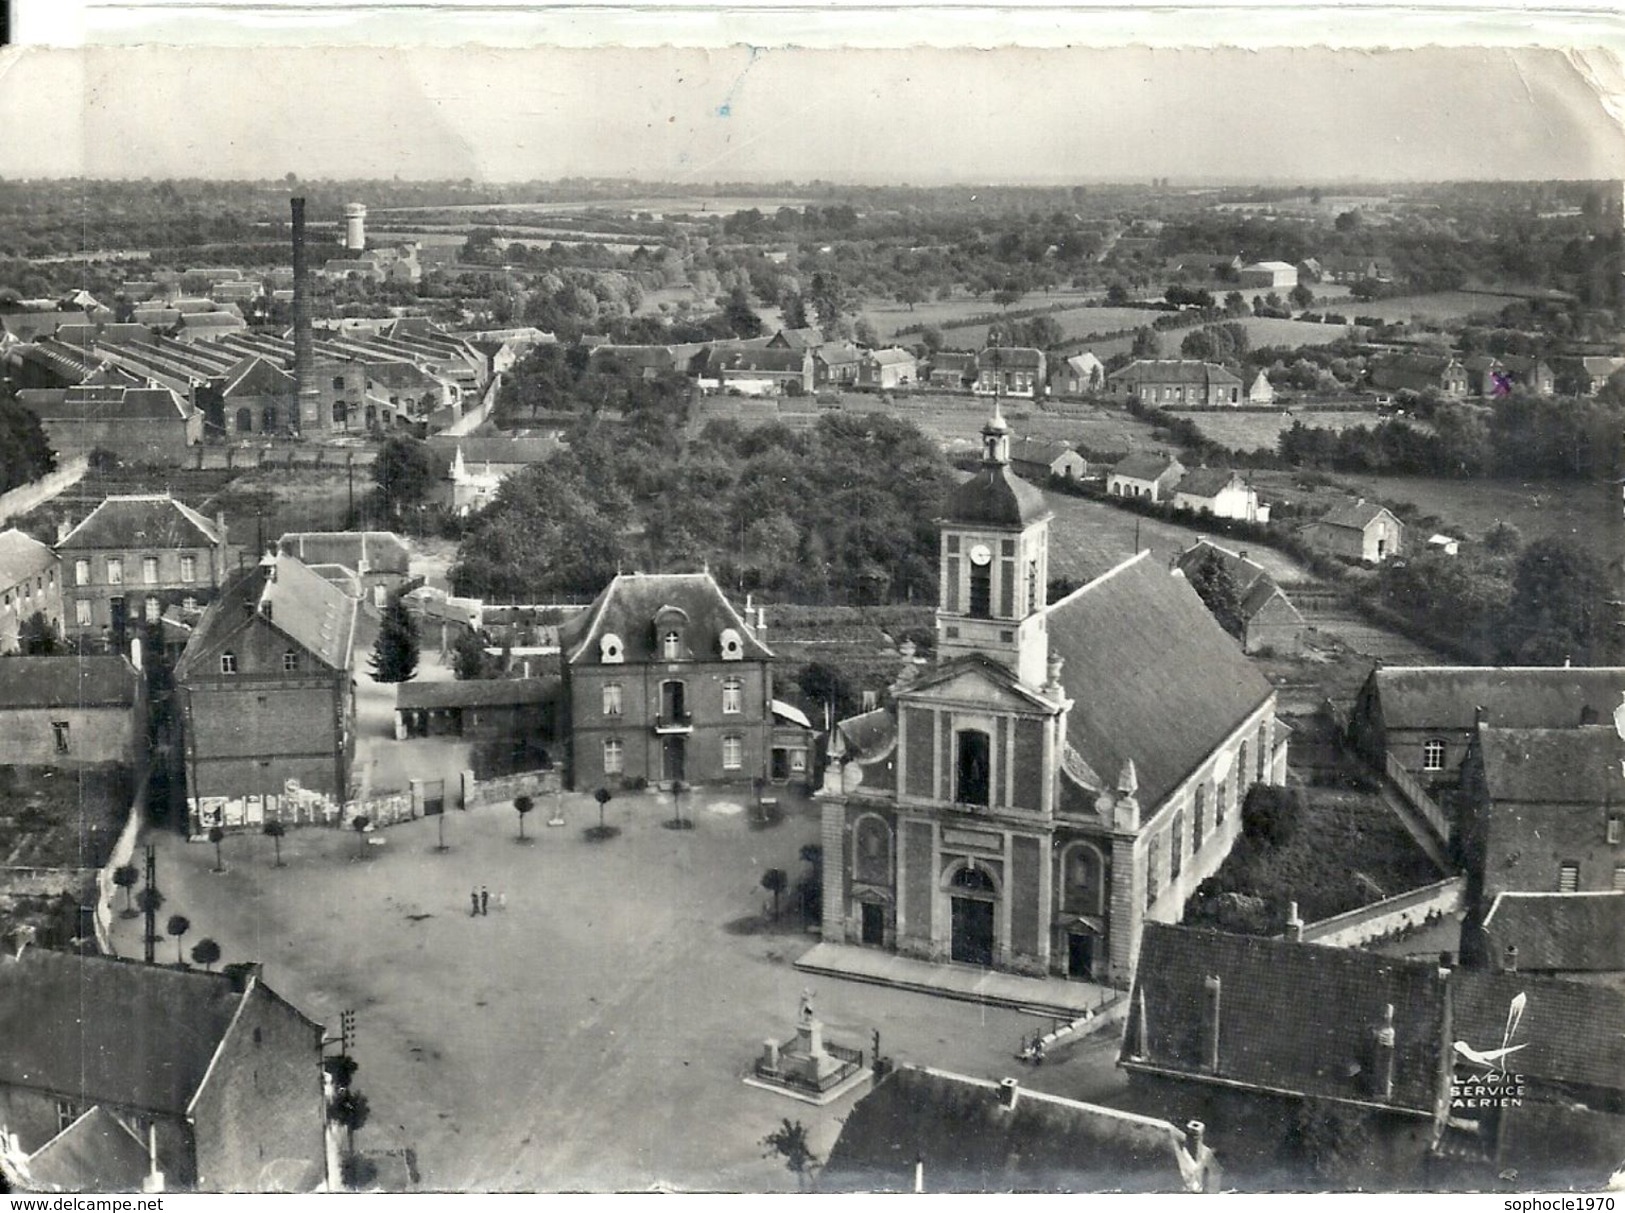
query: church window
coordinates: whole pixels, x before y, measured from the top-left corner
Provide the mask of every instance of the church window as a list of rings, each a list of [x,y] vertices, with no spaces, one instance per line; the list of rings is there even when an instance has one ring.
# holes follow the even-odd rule
[[[1194,844],[1199,845],[1204,836],[1205,830],[1206,788],[1199,785],[1195,790],[1193,801],[1193,828],[1192,835]]]
[[[1182,814],[1176,811],[1172,819],[1170,834],[1170,862],[1169,867],[1170,879],[1176,879],[1180,874],[1182,869],[1184,834],[1184,826]]]
[[[1070,913],[1096,915],[1102,913],[1104,901],[1103,862],[1099,851],[1087,844],[1076,844],[1066,851],[1063,864],[1062,883],[1063,910]]]
[[[955,801],[962,804],[986,806],[990,804],[990,739],[988,734],[979,730],[961,730],[956,734],[957,748],[955,771]]]
[[[1026,580],[1026,610],[1028,614],[1039,609],[1043,606],[1039,591],[1038,572],[1038,561],[1030,560],[1027,565]]]
[[[947,568],[944,584],[944,609],[951,613],[958,613],[960,609],[960,594],[961,560],[955,556],[950,556],[946,562]]]
[[[999,610],[999,617],[1009,618],[1015,614],[1014,600],[1015,584],[1015,565],[1013,560],[1003,560],[1001,566]]]
[[[882,820],[873,816],[861,819],[855,831],[854,856],[854,874],[858,880],[873,883],[888,883],[891,878],[890,849],[890,831]]]

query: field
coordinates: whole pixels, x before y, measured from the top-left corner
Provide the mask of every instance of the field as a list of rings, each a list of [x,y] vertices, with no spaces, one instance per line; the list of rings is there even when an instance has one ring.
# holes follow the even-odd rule
[[[1092,335],[1148,326],[1158,317],[1167,313],[1142,308],[1080,307],[1045,315],[1061,326],[1065,341],[1069,344],[1085,340]],[[966,327],[943,329],[944,344],[951,348],[979,348],[985,345],[989,326],[983,324]]]
[[[1262,447],[1274,450],[1279,434],[1296,422],[1302,422],[1305,426],[1339,430],[1362,425],[1369,426],[1378,421],[1373,411],[1316,411],[1305,407],[1273,412],[1183,411],[1175,413],[1194,422],[1206,437],[1229,450],[1252,451]]]
[[[128,814],[133,790],[128,773],[121,768],[89,768],[79,771],[29,767],[0,768],[0,867],[89,869],[105,865]]]
[[[1436,321],[1452,320],[1479,313],[1494,315],[1513,300],[1508,298],[1457,291],[1418,296],[1408,296],[1363,302],[1351,300],[1339,310],[1353,319],[1354,314],[1377,317],[1390,322],[1407,321],[1415,317]]]
[[[343,469],[266,469],[239,474],[222,490],[195,505],[211,519],[217,511],[225,511],[230,539],[251,553],[261,541],[269,545],[287,531],[346,529],[349,506],[351,479]],[[354,474],[354,492],[357,510],[362,510],[373,489],[370,468],[358,467]]]
[[[1083,448],[1111,452],[1147,449],[1150,444],[1150,427],[1121,410],[1068,402],[1066,415],[1057,415],[1023,401],[1005,400],[1004,413],[1017,435],[1070,441]],[[878,396],[847,395],[843,407],[854,412],[878,411],[910,421],[952,453],[980,447],[980,431],[992,411],[988,398],[958,395],[923,393],[896,397],[892,404],[883,404]]]
[[[1426,514],[1436,515],[1445,523],[1463,528],[1471,538],[1479,539],[1500,520],[1516,526],[1526,543],[1542,537],[1565,536],[1575,539],[1602,560],[1616,567],[1625,548],[1625,520],[1621,516],[1618,485],[1603,483],[1567,482],[1525,482],[1481,479],[1453,480],[1391,476],[1336,476],[1351,491],[1392,504],[1412,504]]]
[[[1266,317],[1246,317],[1239,322],[1246,328],[1251,347],[1282,346],[1290,347],[1327,345],[1348,336],[1346,326]]]
[[[411,207],[375,208],[370,212],[375,215],[402,215],[430,213],[505,212],[520,215],[568,214],[591,211],[622,215],[635,215],[642,212],[655,213],[669,217],[695,215],[729,215],[741,210],[756,209],[769,213],[784,207],[804,207],[808,200],[789,197],[768,196],[666,197],[651,196],[620,199],[515,203],[482,203]]]
[[[950,328],[972,317],[1000,312],[999,306],[988,294],[978,299],[964,294],[945,300],[928,300],[917,303],[912,310],[907,305],[890,300],[870,299],[864,305],[861,314],[871,322],[882,339],[889,340],[899,328],[918,325],[944,329],[945,344],[951,348],[971,348],[971,338],[960,336],[965,330]],[[1099,292],[1058,290],[1026,296],[1014,306],[1016,311],[1071,302],[1081,305],[1099,297]],[[986,333],[985,328],[974,331]]]

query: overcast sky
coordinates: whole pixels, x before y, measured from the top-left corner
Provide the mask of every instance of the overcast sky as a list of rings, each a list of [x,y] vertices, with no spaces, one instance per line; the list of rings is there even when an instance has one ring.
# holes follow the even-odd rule
[[[0,83],[0,175],[29,176],[385,177],[520,180],[592,175],[694,181],[812,179],[884,183],[1062,182],[1146,179],[1272,181],[1619,178],[1625,175],[1625,137],[1577,61],[1552,50],[911,50],[267,50],[38,50],[4,62]]]

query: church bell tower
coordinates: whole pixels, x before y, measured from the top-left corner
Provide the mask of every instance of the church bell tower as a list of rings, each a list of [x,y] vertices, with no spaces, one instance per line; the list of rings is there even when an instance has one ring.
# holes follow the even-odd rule
[[[952,492],[939,527],[939,601],[937,613],[937,648],[939,662],[976,651],[1003,663],[1027,685],[1037,690],[1046,683],[1048,647],[1044,616],[1048,575],[1048,531],[1052,513],[1039,489],[1010,470],[1010,428],[995,397],[994,412],[982,429],[982,461],[976,473]]]

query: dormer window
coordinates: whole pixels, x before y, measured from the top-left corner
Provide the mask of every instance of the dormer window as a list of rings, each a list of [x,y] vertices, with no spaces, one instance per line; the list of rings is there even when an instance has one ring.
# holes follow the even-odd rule
[[[682,633],[675,629],[668,629],[662,633],[661,645],[663,658],[668,661],[679,660],[682,655]]]
[[[607,633],[600,638],[600,659],[602,664],[621,664],[624,660],[624,646],[620,637],[612,633]]]
[[[727,628],[720,633],[720,646],[722,659],[726,661],[737,661],[742,659],[743,653],[743,645],[741,635],[737,629]]]

